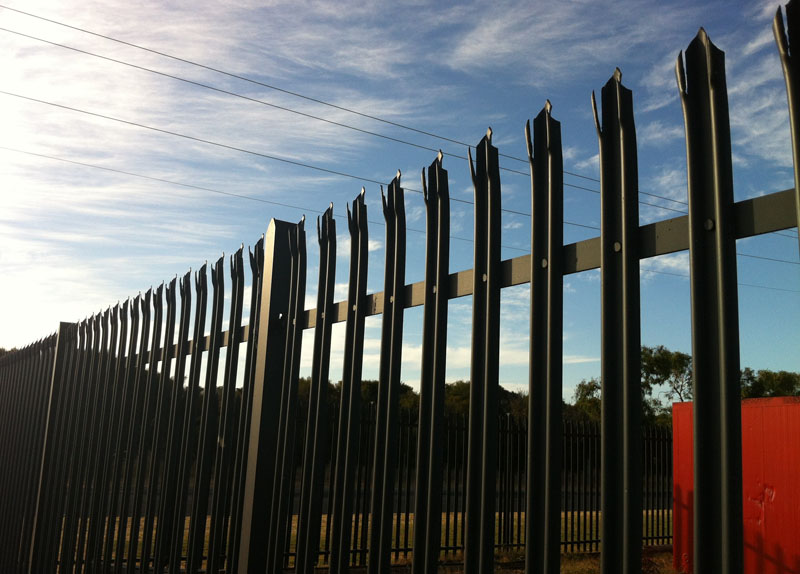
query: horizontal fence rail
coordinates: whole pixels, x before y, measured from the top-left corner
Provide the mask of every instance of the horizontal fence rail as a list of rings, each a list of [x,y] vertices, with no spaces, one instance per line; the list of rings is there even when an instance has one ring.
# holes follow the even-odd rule
[[[77,323],[60,323],[57,334],[0,358],[0,488],[0,570],[13,573],[78,572],[277,572],[286,568],[309,573],[318,565],[343,574],[355,565],[380,574],[411,555],[414,574],[435,572],[441,559],[463,560],[466,572],[492,572],[497,550],[525,550],[525,572],[558,572],[561,551],[600,551],[603,573],[640,573],[642,545],[669,543],[671,536],[671,435],[641,425],[639,261],[688,249],[691,269],[693,383],[695,403],[694,565],[701,570],[735,574],[742,572],[741,444],[735,240],[796,227],[800,208],[798,62],[792,47],[800,44],[800,18],[790,2],[785,23],[779,9],[773,27],[786,80],[795,164],[795,188],[734,203],[724,55],[702,30],[677,62],[676,73],[685,122],[689,215],[638,225],[638,175],[633,100],[617,69],[593,103],[601,160],[601,236],[564,246],[561,130],[549,102],[526,129],[531,178],[531,254],[504,261],[500,258],[501,195],[498,155],[490,129],[469,156],[475,207],[473,269],[449,273],[449,180],[440,154],[422,175],[427,219],[425,280],[405,285],[405,211],[400,172],[382,194],[386,241],[383,292],[367,294],[368,228],[364,189],[347,209],[351,251],[347,300],[335,302],[336,233],[332,205],[316,223],[320,257],[316,309],[305,309],[307,259],[305,222],[274,221],[249,253],[249,274],[245,268],[244,247],[226,259],[207,265]],[[601,425],[562,423],[563,276],[592,269],[601,269],[602,418]],[[498,401],[500,294],[503,287],[531,284],[529,410],[524,420],[501,416]],[[472,295],[471,363],[469,416],[448,420],[443,409],[449,299]],[[424,305],[420,408],[412,414],[400,409],[399,395],[405,308]],[[377,403],[364,405],[361,396],[365,317],[383,314]],[[313,366],[308,401],[299,401],[299,363],[305,329],[313,329]],[[345,357],[342,374],[329,372],[332,324],[345,321]],[[328,379],[341,380],[338,404],[330,408]]]

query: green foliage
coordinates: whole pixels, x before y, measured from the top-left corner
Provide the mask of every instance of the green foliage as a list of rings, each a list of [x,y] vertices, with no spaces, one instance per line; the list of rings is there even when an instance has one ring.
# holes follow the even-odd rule
[[[445,386],[445,406],[444,410],[447,415],[460,416],[469,416],[469,404],[470,388],[469,381],[460,380]]]
[[[654,347],[642,346],[641,357],[641,372],[643,393],[643,397],[651,397],[656,386],[667,386],[664,394],[668,400],[673,401],[683,402],[692,400],[692,359],[691,355],[677,351],[671,351],[662,345]]]
[[[601,383],[599,378],[592,378],[588,380],[583,380],[577,385],[573,394],[573,408],[568,410],[566,414],[568,419],[574,422],[600,422],[601,418]]]
[[[445,385],[445,414],[449,416],[469,416],[470,385],[469,381],[460,380],[449,384]],[[498,400],[499,414],[511,414],[512,418],[522,420],[527,418],[528,398],[527,393],[520,391],[509,391],[499,386]]]
[[[641,351],[642,419],[644,425],[671,426],[671,401],[692,401],[692,356],[686,353],[670,350],[661,345],[652,347],[643,346]],[[800,373],[764,370],[755,371],[746,367],[741,374],[742,398],[784,396],[800,396]],[[597,377],[582,381],[576,385],[571,403],[562,402],[563,420],[574,422],[601,422],[601,380]],[[469,417],[470,381],[460,380],[445,386],[445,416]],[[499,413],[510,414],[513,419],[526,420],[528,411],[528,394],[523,391],[510,391],[500,386],[498,395]],[[419,394],[409,385],[400,382],[399,397],[399,411],[415,417],[419,407]],[[378,398],[378,380],[364,380],[361,384],[362,404],[376,403]],[[300,378],[298,392],[298,408],[305,418],[307,412],[310,378]],[[327,398],[329,408],[336,408],[340,401],[341,381],[335,385],[329,383]]]
[[[419,395],[408,385],[401,382],[399,392],[399,411],[403,413],[416,413],[419,405]],[[378,399],[378,390],[379,382],[375,380],[362,380],[361,385],[361,396],[362,404],[366,406],[370,403],[376,403]],[[298,408],[300,413],[307,414],[311,380],[307,377],[301,377],[298,381]],[[329,409],[337,408],[340,403],[341,387],[341,381],[334,385],[329,380],[327,392],[327,402]]]
[[[749,368],[744,368],[741,374],[741,392],[743,398],[775,397],[780,396],[800,396],[800,373],[783,371],[760,370],[756,372]]]

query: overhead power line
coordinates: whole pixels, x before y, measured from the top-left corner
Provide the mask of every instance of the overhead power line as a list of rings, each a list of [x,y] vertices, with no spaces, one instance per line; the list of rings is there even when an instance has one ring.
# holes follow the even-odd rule
[[[90,163],[39,153],[4,146],[0,146],[1,150],[17,153],[39,158],[66,163],[79,166],[166,184],[201,191],[252,201],[275,206],[298,210],[302,213],[324,214],[323,210],[260,198],[253,196],[237,193],[222,190],[168,179]],[[472,239],[455,236],[450,236],[450,239],[473,243]],[[504,247],[528,253],[530,249],[525,249],[505,244]],[[407,231],[424,234],[425,230],[406,227]],[[385,222],[369,220],[369,223],[385,227]],[[333,215],[337,218],[345,218],[341,215]]]
[[[419,144],[332,120],[248,96],[207,84],[150,68],[92,52],[6,28],[0,27],[1,31],[61,48],[146,72],[212,91],[308,118],[390,141],[428,151],[435,152],[441,151],[435,148]],[[639,200],[639,203],[664,210],[685,214],[685,211]],[[564,182],[563,186],[598,194],[598,190]],[[520,176],[529,177],[529,173],[501,166],[500,169]],[[467,161],[467,156],[442,151],[443,155]],[[644,192],[640,192],[645,195],[682,204],[684,202]],[[594,179],[582,175],[586,179]]]
[[[8,151],[26,155],[108,172],[181,187],[218,194],[230,197],[298,210],[302,213],[310,213],[323,214],[324,211],[308,207],[270,200],[243,194],[231,192],[194,184],[190,184],[115,168],[39,153],[4,146],[0,146],[0,150]],[[530,253],[530,249],[505,244],[501,247],[525,253]],[[473,243],[473,239],[450,235],[450,239],[466,242]],[[425,230],[410,227],[406,227],[407,231],[424,234]],[[599,230],[599,228],[591,226],[564,222],[568,225],[574,225]],[[369,223],[381,226],[385,226],[384,222],[369,219]],[[337,218],[343,218],[342,214],[333,216]],[[404,191],[409,189],[403,187]]]
[[[323,214],[323,210],[281,202],[256,197],[173,180],[90,163],[3,146],[0,149],[39,158],[66,163],[79,166],[171,185],[262,203],[297,210],[303,213],[310,213]],[[800,265],[800,261],[796,261],[737,252],[738,256],[796,265]],[[688,275],[655,270],[647,267],[641,267],[645,271],[688,278]],[[525,253],[530,253],[530,249],[504,244],[502,247]],[[450,239],[472,243],[472,239],[451,235]],[[424,234],[425,230],[407,227],[407,231]],[[385,222],[369,220],[369,223],[385,227]],[[753,285],[745,285],[766,288],[772,287]],[[337,218],[342,218],[345,216],[333,215]],[[598,228],[591,226],[585,226],[598,230]],[[564,224],[571,224],[569,221]],[[786,290],[792,292],[796,291]]]
[[[367,177],[352,174],[256,151],[214,141],[140,123],[73,107],[6,91],[0,89],[0,94],[87,115],[93,117],[111,121],[176,137],[266,159],[351,179],[362,182],[384,185],[387,183]],[[531,213],[505,208],[501,208],[503,212],[529,217]],[[570,225],[592,229],[600,229],[595,226],[569,222],[564,222]],[[452,201],[469,205],[475,205],[470,201],[458,198],[451,198]],[[404,190],[422,194],[421,190],[403,186]]]
[[[796,290],[769,286],[756,284],[737,282],[737,285],[747,287],[764,289],[783,292],[796,293],[800,293],[800,290]],[[646,267],[640,267],[641,271],[658,274],[678,277],[686,279],[690,279],[690,276],[685,274],[657,270]]]
[[[434,133],[356,110],[348,107],[339,105],[270,84],[181,57],[134,43],[119,39],[60,21],[28,12],[5,5],[0,3],[0,7],[20,14],[47,22],[147,52],[156,55],[194,66],[235,79],[256,85],[319,104],[389,125],[452,143],[469,147],[468,143]],[[499,155],[527,164],[529,160],[503,154]],[[593,178],[564,171],[566,173],[587,179],[600,181]]]
[[[117,59],[27,34],[6,28],[0,27],[0,31],[6,32],[68,50],[164,77],[212,91],[308,118],[383,139],[435,153],[441,151],[436,148],[419,144],[384,134],[368,130],[318,116],[221,88],[136,64]],[[529,173],[504,167],[499,169],[527,177],[529,177]],[[444,155],[467,161],[467,156],[460,155],[442,151]],[[589,189],[573,186],[579,189]]]
[[[445,141],[471,148],[469,143],[458,140],[339,105],[270,84],[164,52],[102,34],[83,28],[0,4],[2,8],[117,43],[246,82],[373,120]],[[321,121],[406,145],[430,151],[439,151],[434,148],[330,120],[218,88],[126,62],[11,30],[2,28],[5,31],[56,46],[160,75],[206,88]],[[685,205],[689,204],[679,200],[639,190],[640,194]],[[600,179],[562,169],[564,174],[599,183]],[[564,186],[596,193],[600,191],[564,182]],[[499,156],[528,164],[528,160],[499,152]],[[659,205],[639,201],[645,205],[681,213],[685,212]],[[528,177],[528,173],[501,166],[502,170]],[[459,159],[466,160],[465,156],[446,152],[451,156]]]
[[[455,144],[471,147],[469,143],[366,113],[344,106],[339,105],[260,81],[168,53],[116,38],[67,23],[28,12],[0,3],[1,8],[33,18],[140,50],[259,86],[376,121]],[[183,81],[191,81],[102,56],[10,30],[6,31],[90,55],[171,77]],[[365,133],[423,149],[434,150],[428,147],[357,128],[322,118],[308,115],[313,118],[361,131]],[[639,194],[688,206],[688,202],[638,190]],[[599,183],[600,179],[566,170],[562,170],[564,174]],[[565,186],[598,194],[600,191],[564,182]],[[687,212],[640,201],[641,204],[685,214]],[[524,163],[528,163],[527,159],[500,153],[499,156]],[[264,104],[295,113],[301,113],[291,109],[259,101]],[[774,231],[775,235],[795,240],[796,236]],[[527,176],[529,174],[508,168],[500,168],[511,172]],[[453,157],[464,159],[463,156],[447,153]],[[595,229],[592,226],[581,226]],[[570,223],[570,225],[582,225]]]

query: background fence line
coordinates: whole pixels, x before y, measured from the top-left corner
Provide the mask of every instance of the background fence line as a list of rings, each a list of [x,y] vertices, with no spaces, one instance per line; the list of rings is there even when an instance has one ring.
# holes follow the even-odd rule
[[[496,549],[526,548],[526,572],[557,572],[560,551],[600,550],[603,574],[639,573],[642,544],[668,543],[671,530],[671,439],[666,431],[642,428],[637,411],[640,397],[638,269],[640,259],[685,250],[690,254],[695,415],[694,564],[697,569],[742,573],[740,430],[736,239],[797,227],[800,186],[734,204],[724,58],[702,29],[676,65],[684,113],[689,183],[689,215],[638,226],[638,181],[632,99],[617,70],[602,91],[602,113],[594,112],[601,152],[601,236],[563,246],[563,182],[552,174],[562,163],[560,131],[548,102],[527,133],[532,181],[532,254],[500,261],[500,172],[490,130],[469,156],[475,197],[474,268],[448,274],[446,220],[430,226],[426,280],[405,285],[405,218],[399,171],[383,199],[387,238],[383,293],[366,294],[366,210],[361,193],[347,210],[352,253],[348,301],[332,301],[335,236],[330,209],[317,232],[323,258],[317,309],[304,310],[307,259],[304,225],[273,220],[250,256],[250,318],[243,326],[243,247],[231,257],[231,316],[224,330],[225,258],[212,265],[209,294],[206,266],[184,276],[77,323],[60,323],[57,334],[0,359],[0,487],[0,569],[9,572],[273,572],[284,566],[310,572],[316,561],[345,573],[352,561],[376,574],[412,553],[414,507],[425,510],[424,548],[413,565],[415,572],[434,572],[440,555],[463,557],[466,572],[492,572]],[[417,419],[400,413],[398,400],[404,308],[421,305],[445,318],[449,299],[472,295],[472,348],[469,416],[447,423],[436,397],[443,398],[446,337],[437,326],[422,340],[427,373],[434,373]],[[561,424],[563,275],[600,268],[602,289],[602,425]],[[501,288],[529,283],[531,290],[531,371],[527,422],[498,415],[499,301]],[[365,317],[383,313],[378,401],[363,414],[359,405]],[[342,400],[347,400],[347,417],[329,416],[325,399],[331,324],[344,321],[347,331]],[[787,84],[795,159],[798,148],[797,61],[788,46],[800,44],[800,21],[789,8],[788,37],[779,11],[774,26]],[[307,413],[295,413],[303,329],[315,329],[312,390]],[[429,218],[446,216],[447,178],[439,157],[430,167],[425,193]],[[418,460],[427,466],[427,481],[415,471]],[[420,507],[414,499],[417,484],[427,500]],[[204,334],[210,300],[210,332]]]

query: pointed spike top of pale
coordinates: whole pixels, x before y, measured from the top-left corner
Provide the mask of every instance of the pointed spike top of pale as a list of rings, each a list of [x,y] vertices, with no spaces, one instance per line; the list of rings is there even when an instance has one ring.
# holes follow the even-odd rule
[[[441,149],[439,149],[437,156],[438,161],[441,163],[443,159],[443,153]]]
[[[548,114],[550,113],[552,109],[552,105],[549,99],[546,100],[545,108]]]
[[[488,127],[486,136],[489,143],[491,143],[492,137],[492,128],[490,127]]]

